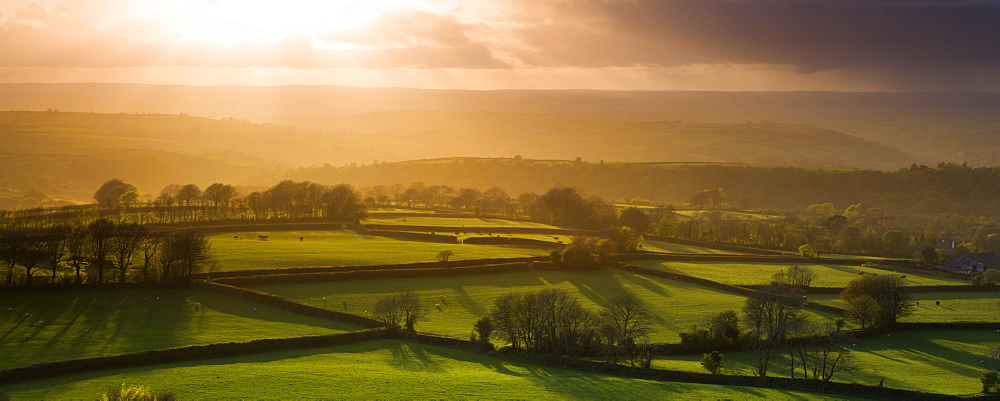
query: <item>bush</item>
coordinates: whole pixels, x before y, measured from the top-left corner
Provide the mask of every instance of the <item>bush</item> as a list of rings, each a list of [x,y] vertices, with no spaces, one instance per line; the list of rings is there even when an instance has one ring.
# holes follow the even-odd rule
[[[102,400],[107,401],[171,401],[177,398],[174,392],[169,392],[156,394],[152,392],[148,386],[134,385],[128,385],[122,384],[120,388],[113,389],[109,390],[102,395]]]
[[[723,355],[717,351],[712,351],[711,353],[703,354],[703,357],[701,361],[701,365],[712,374],[719,374],[723,367]]]
[[[1000,374],[995,371],[986,371],[981,374],[980,379],[982,386],[982,392],[985,393],[990,392],[997,388],[997,385],[1000,384]]]
[[[562,258],[562,253],[558,250],[551,250],[549,254],[551,262],[555,264],[557,264],[561,262]]]
[[[11,396],[8,394],[1,392],[0,393],[0,401],[9,401],[11,400]]]

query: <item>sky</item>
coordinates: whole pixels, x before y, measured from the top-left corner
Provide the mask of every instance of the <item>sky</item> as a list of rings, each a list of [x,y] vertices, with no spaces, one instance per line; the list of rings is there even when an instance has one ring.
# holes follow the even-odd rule
[[[1000,0],[352,0],[0,0],[0,82],[109,82],[202,85],[334,85],[469,89],[572,89],[776,91],[805,90],[858,91],[1000,91]]]

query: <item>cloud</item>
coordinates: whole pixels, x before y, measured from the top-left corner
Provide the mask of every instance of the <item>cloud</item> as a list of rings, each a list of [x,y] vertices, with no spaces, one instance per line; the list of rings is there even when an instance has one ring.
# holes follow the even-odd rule
[[[358,27],[298,33],[263,43],[219,43],[187,36],[176,22],[152,12],[138,12],[134,2],[120,0],[47,0],[46,6],[30,2],[0,10],[0,68],[263,68],[314,70],[339,69],[447,69],[447,75],[464,70],[494,71],[497,77],[531,76],[539,83],[544,71],[593,71],[597,74],[620,74],[631,69],[637,74],[624,74],[635,82],[650,82],[669,76],[681,79],[684,71],[729,71],[730,78],[761,82],[772,80],[747,77],[794,77],[793,82],[836,78],[836,82],[864,82],[858,87],[923,88],[997,88],[988,82],[1000,74],[1000,31],[1000,0],[430,0],[423,6],[383,10]],[[772,70],[768,74],[746,72]]]
[[[719,64],[765,64],[794,66],[805,71],[853,68],[900,69],[975,69],[1000,67],[1000,29],[996,29],[1000,16],[1000,3],[968,0],[918,2],[874,0],[858,1],[690,0],[627,1],[621,0],[568,0],[547,2],[519,1],[526,28],[515,34],[519,41],[533,46],[515,51],[513,55],[528,65],[598,67],[640,65],[675,66],[700,63]]]

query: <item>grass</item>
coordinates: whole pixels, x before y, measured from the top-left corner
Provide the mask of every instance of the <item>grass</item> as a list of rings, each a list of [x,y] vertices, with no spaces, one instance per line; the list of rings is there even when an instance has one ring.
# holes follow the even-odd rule
[[[155,391],[174,391],[179,399],[528,399],[792,399],[843,399],[827,395],[759,388],[649,381],[514,362],[454,349],[389,340],[381,340],[319,349],[289,351],[81,374],[0,387],[15,399],[95,399],[107,389],[118,387],[123,383],[148,385]]]
[[[967,321],[1000,322],[1000,293],[994,292],[929,292],[910,294],[919,304],[912,315],[901,319],[902,322],[946,322]],[[844,305],[837,295],[818,295],[810,295],[809,299],[819,303],[843,307]],[[935,304],[940,300],[940,305]]]
[[[360,224],[381,225],[401,225],[442,227],[442,232],[447,227],[454,228],[463,227],[467,228],[482,227],[541,228],[554,229],[558,229],[559,227],[541,223],[500,219],[490,219],[463,217],[459,218],[453,217],[421,217],[375,218],[367,218],[362,220]]]
[[[209,236],[218,271],[347,265],[369,265],[436,261],[437,254],[444,249],[453,251],[452,260],[538,256],[547,255],[545,250],[497,245],[473,245],[424,242],[358,234],[352,231],[279,231],[275,232],[236,232]],[[269,241],[257,241],[257,235],[269,235]],[[235,240],[233,235],[239,235],[241,239]],[[305,241],[299,242],[300,236]]]
[[[643,240],[642,250],[654,252],[690,254],[743,254],[738,252],[715,249],[698,246],[651,240]]]
[[[152,349],[255,339],[324,334],[359,329],[352,325],[293,314],[274,308],[225,296],[190,290],[93,290],[6,294],[0,295],[0,363],[0,369],[68,359],[109,355]]]
[[[774,273],[796,265],[810,268],[818,275],[811,285],[818,287],[844,287],[850,281],[858,277],[860,273],[873,274],[893,274],[884,270],[859,266],[852,266],[825,264],[767,263],[692,262],[684,262],[653,260],[635,260],[628,263],[638,266],[674,273],[678,273],[711,280],[728,284],[741,285],[766,284]],[[910,273],[900,274],[907,276],[906,282],[911,285],[966,285],[970,283],[963,279]]]
[[[922,331],[918,332],[899,332],[858,342],[852,348],[863,369],[852,372],[842,372],[835,375],[834,380],[864,384],[875,385],[884,377],[884,386],[888,387],[947,394],[968,394],[980,392],[981,387],[978,377],[983,369],[979,362],[985,350],[990,346],[1000,344],[1000,333],[992,331]],[[705,372],[699,363],[699,356],[659,357],[653,362],[655,368]],[[725,353],[727,367],[742,366],[742,374],[751,374],[749,367],[753,360],[744,352]],[[773,357],[769,374],[776,376],[787,377],[788,358],[784,353]]]
[[[368,208],[364,211],[369,214],[397,213],[425,214],[430,215],[438,214],[438,212],[434,210],[428,209],[416,209],[404,208],[382,207],[378,207],[374,208]]]
[[[467,338],[475,321],[488,313],[494,299],[506,293],[554,288],[566,290],[587,307],[595,309],[610,297],[627,292],[638,296],[653,313],[654,333],[650,340],[657,342],[679,342],[678,333],[694,323],[700,323],[717,310],[741,308],[744,301],[742,296],[685,283],[662,279],[651,278],[622,271],[604,269],[591,271],[543,271],[451,277],[407,278],[387,280],[355,280],[349,281],[255,286],[256,289],[277,294],[317,307],[325,307],[343,311],[345,299],[347,312],[364,314],[372,309],[375,302],[388,295],[409,291],[420,296],[425,309],[429,311],[428,319],[417,323],[416,330]]]

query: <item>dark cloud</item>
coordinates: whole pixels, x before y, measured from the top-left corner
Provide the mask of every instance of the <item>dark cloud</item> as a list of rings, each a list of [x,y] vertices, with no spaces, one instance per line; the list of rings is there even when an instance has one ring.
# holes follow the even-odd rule
[[[514,53],[527,64],[554,66],[615,66],[648,65],[671,66],[701,63],[767,64],[793,65],[807,71],[850,68],[898,69],[992,69],[1000,66],[1000,1],[891,1],[869,0],[860,1],[682,0],[631,1],[617,0],[569,0],[548,2],[522,1],[523,17],[533,18],[536,23],[518,34],[519,41],[536,45],[534,49]]]

